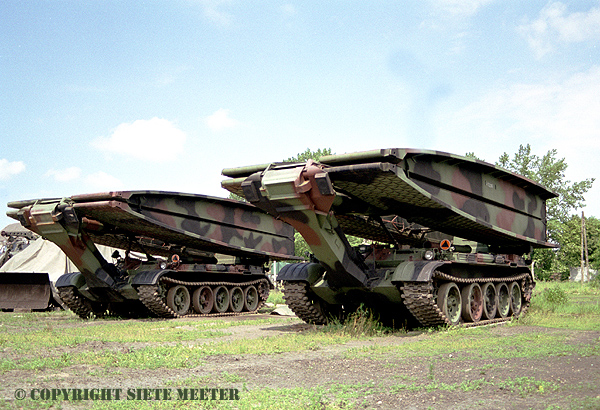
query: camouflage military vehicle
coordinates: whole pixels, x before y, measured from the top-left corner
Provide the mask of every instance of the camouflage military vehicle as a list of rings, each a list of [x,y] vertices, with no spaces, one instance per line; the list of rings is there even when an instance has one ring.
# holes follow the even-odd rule
[[[109,312],[123,316],[154,315],[167,318],[188,315],[227,315],[257,311],[266,299],[272,284],[265,274],[265,265],[269,260],[294,259],[293,228],[246,203],[200,195],[153,191],[122,191],[74,196],[68,198],[10,202],[8,215],[20,221],[23,226],[57,244],[81,272],[62,275],[55,284],[63,302],[82,318]],[[117,248],[109,264],[95,244]]]
[[[276,278],[283,281],[287,303],[298,316],[309,323],[324,324],[332,317],[342,317],[362,303],[375,309],[382,317],[397,324],[412,323],[420,326],[457,325],[469,326],[505,321],[524,312],[528,307],[534,285],[530,255],[533,248],[553,247],[546,240],[546,218],[545,201],[555,195],[533,181],[487,163],[436,151],[409,149],[384,149],[356,153],[321,157],[320,162],[292,163],[277,163],[222,170],[230,178],[221,183],[224,188],[243,196],[253,204],[297,229],[307,241],[315,257],[313,262],[287,265]],[[366,239],[359,247],[350,246],[346,234]]]

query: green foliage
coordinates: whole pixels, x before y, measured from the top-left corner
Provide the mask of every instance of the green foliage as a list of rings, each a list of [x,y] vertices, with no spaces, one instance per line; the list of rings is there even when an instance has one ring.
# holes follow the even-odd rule
[[[267,303],[272,303],[275,305],[281,305],[285,304],[285,300],[282,292],[278,290],[271,290],[267,299]]]
[[[556,244],[573,243],[573,231],[564,226],[572,219],[573,212],[585,206],[584,194],[592,187],[595,178],[589,178],[582,181],[572,183],[565,179],[565,172],[568,166],[563,158],[557,158],[557,150],[553,149],[548,151],[544,156],[540,157],[532,153],[530,144],[520,145],[519,149],[512,159],[507,153],[502,154],[496,164],[537,182],[559,196],[547,201],[547,219],[548,239]],[[551,272],[560,272],[564,274],[568,271],[569,263],[560,253],[555,250],[542,249],[534,251],[533,257],[536,262],[536,268],[541,271],[538,277],[547,278]]]
[[[568,166],[564,158],[558,159],[556,149],[549,150],[544,156],[540,157],[531,153],[531,148],[529,144],[525,146],[520,145],[519,150],[511,160],[507,152],[501,155],[497,164],[537,182],[558,195],[558,198],[551,199],[547,203],[548,213],[548,220],[560,223],[565,222],[576,209],[584,207],[585,203],[584,195],[592,186],[595,178],[589,178],[582,181],[573,183],[565,178],[565,172]],[[552,225],[551,229],[557,227]]]
[[[560,237],[560,249],[556,252],[557,260],[555,267],[556,271],[562,272],[565,280],[569,275],[569,267],[579,267],[581,262],[581,215],[572,215],[563,223],[558,226],[557,231],[557,236]],[[600,220],[594,217],[586,217],[586,227],[588,250],[590,264],[590,268],[595,269],[600,269]]]
[[[588,284],[591,288],[598,289],[600,290],[600,274],[597,274]]]
[[[331,148],[326,148],[320,149],[320,148],[315,151],[311,151],[308,147],[304,152],[300,153],[293,157],[288,158],[283,162],[306,162],[309,158],[315,161],[319,161],[322,156],[332,155],[332,151]]]
[[[476,156],[474,152],[467,152],[465,155],[465,157],[475,160],[481,160],[480,158]]]
[[[526,315],[518,320],[517,323],[527,325],[533,325],[558,328],[588,330],[600,330],[600,289],[589,285],[576,282],[539,282],[536,286],[534,295],[531,302],[531,306]]]
[[[349,315],[345,320],[334,320],[323,328],[323,331],[327,332],[331,332],[342,335],[353,337],[368,337],[381,335],[392,332],[392,329],[385,327],[377,318],[373,313],[373,311],[361,304],[357,310]]]
[[[550,311],[555,311],[557,307],[562,306],[568,303],[569,299],[566,293],[558,284],[554,286],[546,289],[541,293],[540,297]]]
[[[232,192],[231,191],[228,197],[230,199],[231,199],[239,201],[247,202],[247,200],[245,198],[238,195]]]

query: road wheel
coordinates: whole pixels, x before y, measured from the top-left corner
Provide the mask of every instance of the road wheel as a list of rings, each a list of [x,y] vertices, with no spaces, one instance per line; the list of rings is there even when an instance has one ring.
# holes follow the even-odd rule
[[[202,314],[207,314],[211,312],[213,308],[214,304],[214,298],[212,289],[208,286],[202,286],[195,290],[192,296],[193,307],[196,312]]]
[[[441,285],[438,291],[437,304],[449,321],[451,325],[457,325],[460,323],[461,313],[461,294],[457,285],[453,282],[448,282]]]
[[[179,315],[185,315],[189,309],[190,305],[190,295],[188,290],[185,286],[181,285],[177,285],[169,289],[167,293],[167,306]]]
[[[247,311],[253,311],[257,309],[259,302],[259,297],[258,292],[255,286],[251,285],[245,289],[244,294],[244,306]]]
[[[464,287],[461,292],[462,306],[462,316],[465,321],[470,322],[477,322],[481,319],[483,312],[483,299],[481,287],[475,282]]]
[[[233,287],[230,291],[230,307],[232,311],[238,313],[242,311],[244,307],[244,294],[241,288],[236,286],[237,287]]]
[[[213,291],[214,297],[214,311],[218,313],[223,313],[227,311],[229,307],[229,292],[225,286],[219,286]]]
[[[510,299],[510,310],[509,315],[517,316],[521,312],[522,304],[522,295],[520,287],[517,282],[512,282],[509,287]]]
[[[496,285],[496,292],[498,299],[498,307],[497,316],[501,318],[505,318],[509,315],[510,311],[510,304],[511,304],[509,291],[508,287],[506,283],[503,282]]]
[[[493,283],[489,282],[482,286],[483,304],[483,313],[482,315],[484,319],[492,319],[496,316],[498,301],[496,290],[496,288]]]

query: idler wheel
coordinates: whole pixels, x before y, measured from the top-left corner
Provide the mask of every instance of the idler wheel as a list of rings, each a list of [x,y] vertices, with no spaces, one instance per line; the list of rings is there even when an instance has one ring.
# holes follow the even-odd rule
[[[496,315],[498,307],[498,300],[496,290],[496,288],[493,283],[489,282],[482,286],[483,304],[483,312],[482,317],[485,319],[493,319]]]
[[[460,323],[461,313],[461,293],[457,285],[453,282],[448,282],[441,285],[438,291],[437,304],[449,321],[451,325],[457,325]]]
[[[257,290],[255,286],[251,285],[245,289],[244,294],[244,304],[245,310],[249,311],[253,311],[257,309],[259,302],[259,295]]]
[[[214,304],[214,298],[212,289],[208,286],[202,286],[195,290],[192,296],[192,301],[194,310],[198,313],[203,314],[207,314],[211,312],[213,308]]]
[[[237,287],[233,287],[230,291],[230,306],[232,311],[238,313],[242,311],[244,307],[244,293],[241,288],[236,286]]]
[[[467,322],[477,322],[481,319],[483,312],[483,299],[481,287],[475,282],[464,287],[461,292],[462,306],[462,317]]]
[[[190,305],[190,295],[188,290],[185,286],[181,285],[177,285],[169,289],[167,293],[167,304],[173,311],[179,315],[185,315],[189,309]]]
[[[229,292],[225,286],[218,286],[214,291],[214,311],[218,313],[223,313],[227,311],[229,307],[230,302],[229,301]]]
[[[496,291],[498,299],[498,307],[497,316],[501,318],[505,318],[509,315],[511,306],[511,299],[508,287],[506,283],[503,282],[496,285]]]
[[[509,287],[510,301],[510,307],[509,314],[516,316],[521,312],[522,304],[522,295],[520,287],[517,282],[512,282]]]

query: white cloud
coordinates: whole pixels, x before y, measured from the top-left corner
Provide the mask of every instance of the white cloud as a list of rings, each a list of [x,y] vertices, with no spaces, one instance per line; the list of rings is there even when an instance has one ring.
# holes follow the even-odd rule
[[[222,6],[231,2],[228,0],[201,0],[200,3],[203,8],[204,16],[210,20],[214,23],[221,26],[229,26],[233,20],[233,16],[229,13],[222,10]]]
[[[104,172],[100,171],[89,175],[85,178],[86,185],[90,187],[90,191],[110,191],[121,190],[125,187],[121,180]]]
[[[564,158],[569,167],[566,176],[568,180],[576,181],[599,176],[598,159],[600,152],[600,65],[589,70],[569,77],[561,81],[536,84],[517,84],[501,89],[493,90],[478,100],[462,108],[456,109],[449,104],[445,113],[436,118],[436,148],[460,154],[472,151],[479,157],[494,163],[504,151],[512,156],[521,144],[530,144],[536,155],[544,155],[548,150],[556,149],[559,158]],[[595,186],[586,196],[592,215],[600,215],[600,181],[596,181]]]
[[[25,164],[21,161],[15,161],[11,162],[6,159],[0,159],[0,180],[6,180],[15,175],[19,174],[25,170]]]
[[[163,162],[172,160],[182,153],[186,138],[186,134],[172,123],[165,119],[154,118],[149,120],[137,120],[132,123],[123,123],[116,127],[112,134],[108,137],[100,137],[92,141],[92,145],[96,148],[103,151],[117,153],[123,155],[155,162]]]
[[[538,18],[530,23],[524,24],[518,27],[518,31],[525,37],[537,57],[540,58],[554,50],[557,43],[576,43],[591,40],[596,40],[600,39],[600,7],[591,8],[588,12],[576,12],[568,14],[566,5],[560,2],[554,2],[548,4],[541,10]]]
[[[205,123],[211,130],[216,131],[222,131],[226,129],[236,127],[239,123],[239,121],[229,117],[229,110],[221,108],[211,115],[205,118]]]
[[[596,66],[588,71],[574,75],[560,82],[540,84],[515,84],[507,88],[494,90],[478,100],[459,110],[453,110],[437,120],[440,124],[436,135],[463,136],[470,136],[469,142],[486,148],[496,138],[496,142],[511,140],[529,141],[536,140],[545,145],[554,148],[560,148],[570,151],[592,149],[600,149],[600,66]]]
[[[79,178],[81,174],[81,169],[77,167],[71,167],[61,170],[50,169],[46,172],[45,176],[54,178],[57,181],[62,182],[71,181],[75,180]]]

